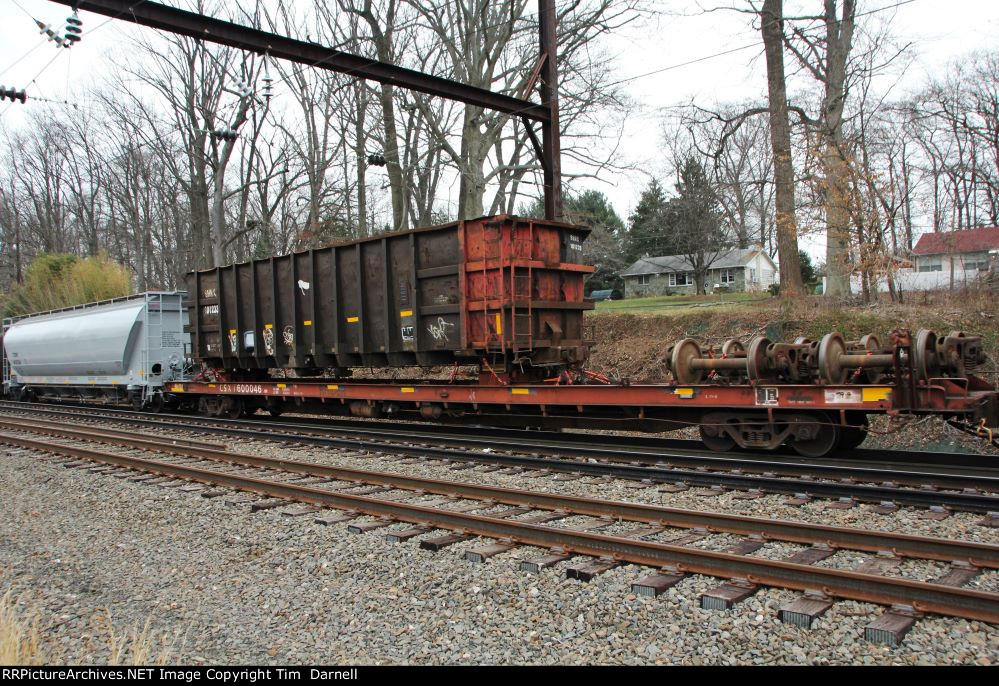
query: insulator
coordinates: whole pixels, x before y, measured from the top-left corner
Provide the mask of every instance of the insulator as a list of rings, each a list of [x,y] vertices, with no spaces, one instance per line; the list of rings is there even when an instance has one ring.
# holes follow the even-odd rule
[[[236,83],[236,90],[238,94],[241,98],[246,98],[250,97],[253,93],[252,89],[242,80],[238,80]]]
[[[40,30],[40,34],[44,34],[48,37],[48,41],[54,42],[61,47],[64,43],[63,38],[56,33],[51,26],[37,20],[36,22]]]
[[[76,11],[66,19],[66,24],[64,40],[67,48],[81,40],[82,28],[82,20],[80,20]]]
[[[26,101],[26,93],[23,89],[19,91],[13,88],[6,88],[2,85],[0,85],[0,101],[7,99],[11,100],[13,102],[20,101],[23,105]]]
[[[262,80],[263,84],[262,93],[263,98],[270,99],[273,94],[273,80],[270,74],[269,67],[269,61],[268,56],[265,56],[263,63],[263,75]]]
[[[229,141],[235,141],[238,137],[238,133],[232,127],[225,127],[212,131],[213,136],[219,139]]]
[[[368,157],[368,164],[372,166],[386,166],[387,163],[384,155],[375,153],[377,154],[370,154]]]

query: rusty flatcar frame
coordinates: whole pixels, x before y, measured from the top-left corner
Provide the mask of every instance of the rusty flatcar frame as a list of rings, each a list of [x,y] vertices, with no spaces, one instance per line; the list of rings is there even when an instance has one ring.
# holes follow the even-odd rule
[[[912,393],[900,393],[895,385],[784,385],[680,386],[669,384],[605,385],[493,385],[430,383],[374,383],[334,381],[297,381],[289,379],[283,382],[186,382],[170,384],[166,390],[180,400],[185,396],[215,396],[260,397],[295,404],[305,400],[346,405],[356,402],[414,408],[426,406],[491,415],[523,411],[542,417],[576,417],[590,423],[595,417],[616,415],[630,419],[697,424],[696,417],[713,410],[755,411],[770,417],[779,412],[827,413],[835,420],[842,421],[848,413],[883,414],[936,414],[960,416],[970,421],[984,419],[994,423],[999,408],[995,390],[971,390],[959,379],[936,379],[914,387]]]
[[[555,220],[562,217],[557,54],[556,13],[554,0],[538,0],[539,36],[539,56],[522,99],[338,50],[311,42],[303,41],[146,0],[50,0],[74,8],[165,31],[301,64],[408,89],[505,113],[521,119],[543,168],[546,219]],[[542,103],[535,103],[525,98],[537,86]],[[543,133],[540,142],[532,126],[532,121],[540,124]]]

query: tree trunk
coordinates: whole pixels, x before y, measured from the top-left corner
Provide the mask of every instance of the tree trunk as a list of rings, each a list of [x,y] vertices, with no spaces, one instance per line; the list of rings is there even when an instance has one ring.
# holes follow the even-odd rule
[[[780,266],[780,293],[786,297],[800,297],[804,291],[801,275],[797,233],[794,190],[794,172],[791,153],[791,142],[783,54],[783,0],[765,0],[762,12],[762,32],[765,48],[767,65],[771,139],[774,161],[776,219],[778,254]]]
[[[481,107],[465,105],[461,147],[460,183],[458,219],[467,219],[482,216],[484,211],[485,180],[483,170],[488,151],[488,143],[480,127],[479,118],[483,111]]]
[[[826,254],[827,296],[844,297],[849,295],[851,267],[850,250],[850,178],[843,129],[843,116],[846,97],[846,66],[851,49],[854,28],[855,0],[844,0],[842,21],[837,17],[837,0],[825,0],[825,13],[827,52],[825,75],[825,92],[823,104],[823,122],[826,139],[822,161],[825,175],[825,203],[827,230],[827,250]]]

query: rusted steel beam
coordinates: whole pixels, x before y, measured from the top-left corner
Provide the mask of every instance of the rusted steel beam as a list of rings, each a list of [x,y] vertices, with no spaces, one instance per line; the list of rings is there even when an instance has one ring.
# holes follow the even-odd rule
[[[557,220],[563,217],[563,204],[561,188],[560,127],[558,93],[557,42],[557,17],[555,7],[555,0],[539,0],[539,21],[540,59],[544,60],[541,68],[539,89],[542,102],[549,112],[547,118],[541,119],[543,151],[542,160],[545,196],[545,219]]]
[[[287,500],[359,512],[371,516],[392,518],[398,521],[449,529],[460,533],[509,540],[514,543],[549,548],[559,547],[567,552],[655,567],[671,567],[678,571],[727,578],[745,579],[752,583],[802,591],[819,587],[829,596],[883,604],[907,605],[919,611],[995,623],[999,623],[999,594],[896,578],[891,578],[662,544],[585,532],[558,529],[495,518],[351,495],[305,486],[274,482],[122,455],[106,453],[0,434],[0,442],[20,447],[66,455]]]
[[[74,8],[161,30],[310,66],[421,92],[510,114],[521,115],[540,122],[550,122],[553,110],[549,105],[539,104],[338,50],[314,43],[291,38],[150,1],[128,0],[51,0]],[[558,155],[557,147],[552,151]]]

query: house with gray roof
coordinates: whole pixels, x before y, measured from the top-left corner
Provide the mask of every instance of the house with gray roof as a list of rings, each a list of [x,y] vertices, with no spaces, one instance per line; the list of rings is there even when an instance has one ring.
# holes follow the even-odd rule
[[[719,254],[711,263],[705,285],[707,292],[742,292],[765,291],[778,280],[778,270],[774,261],[757,245],[746,249],[730,249]],[[620,274],[625,282],[625,298],[681,294],[696,294],[696,289],[693,268],[685,256],[681,255],[655,257],[648,256],[641,258]]]

